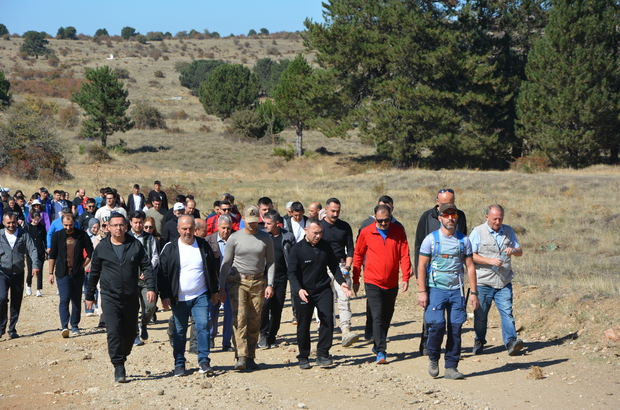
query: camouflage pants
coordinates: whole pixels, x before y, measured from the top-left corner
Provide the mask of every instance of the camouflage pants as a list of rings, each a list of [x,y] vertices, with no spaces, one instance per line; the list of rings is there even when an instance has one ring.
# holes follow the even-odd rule
[[[264,276],[258,279],[242,279],[236,278],[228,283],[228,290],[233,312],[233,345],[236,351],[236,357],[255,358],[255,351],[259,338],[262,307],[264,303],[264,294],[267,280]]]

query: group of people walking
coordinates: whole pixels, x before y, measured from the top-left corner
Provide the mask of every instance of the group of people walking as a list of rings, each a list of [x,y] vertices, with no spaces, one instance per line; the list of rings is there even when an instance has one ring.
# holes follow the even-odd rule
[[[358,293],[362,280],[367,301],[364,338],[371,341],[376,364],[388,363],[387,338],[398,292],[407,292],[412,274],[417,278],[418,304],[425,309],[419,353],[429,356],[429,375],[438,377],[441,347],[445,336],[445,378],[456,379],[465,377],[458,369],[462,346],[461,337],[468,299],[474,310],[475,341],[472,354],[484,353],[488,314],[493,301],[501,314],[503,342],[511,356],[525,347],[517,336],[512,311],[512,257],[523,253],[512,227],[503,224],[504,208],[496,203],[487,207],[486,221],[467,234],[466,215],[456,207],[454,189],[438,190],[435,205],[421,216],[415,236],[413,265],[405,227],[394,217],[394,200],[383,195],[354,238],[350,224],[340,218],[341,202],[335,198],[309,204],[307,217],[302,203],[288,202],[285,216],[275,210],[271,198],[265,197],[239,211],[229,193],[214,203],[214,211],[203,220],[192,196],[178,195],[171,207],[159,181],[155,181],[153,190],[145,197],[136,183],[126,202],[113,188],[103,188],[98,199],[86,198],[84,190],[77,190],[74,202],[66,202],[63,192],[55,191],[53,201],[42,187],[28,202],[22,197],[22,219],[8,201],[0,203],[3,227],[0,231],[0,337],[6,333],[10,298],[9,338],[19,338],[16,328],[24,287],[24,256],[28,256],[28,290],[34,276],[39,280],[46,254],[49,260],[49,283],[58,285],[61,337],[78,336],[83,294],[87,313],[98,308],[101,326],[106,328],[108,348],[116,382],[126,382],[125,363],[133,347],[149,339],[147,327],[156,313],[158,295],[164,310],[172,309],[169,333],[173,348],[174,376],[183,376],[187,373],[185,353],[188,326],[192,322],[190,351],[198,355],[199,373],[215,374],[209,355],[215,347],[220,306],[224,312],[221,349],[235,353],[235,370],[259,370],[256,349],[275,347],[289,285],[297,334],[299,368],[310,369],[311,324],[319,323],[315,365],[325,367],[334,365],[329,353],[333,343],[336,301],[343,346],[353,346],[361,337],[352,330],[350,298]],[[45,231],[31,230],[27,227],[40,225]]]

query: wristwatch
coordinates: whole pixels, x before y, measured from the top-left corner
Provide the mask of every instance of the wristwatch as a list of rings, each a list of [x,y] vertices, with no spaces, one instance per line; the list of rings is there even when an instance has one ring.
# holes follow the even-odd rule
[[[273,287],[273,284],[267,284],[267,287]]]
[[[475,291],[470,293],[472,294],[470,295],[474,295],[478,296],[479,294],[479,292],[477,291]]]

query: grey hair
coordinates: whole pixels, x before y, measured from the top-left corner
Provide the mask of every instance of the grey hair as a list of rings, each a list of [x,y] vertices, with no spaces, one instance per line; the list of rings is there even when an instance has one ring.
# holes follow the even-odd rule
[[[177,221],[177,226],[181,223],[182,219],[189,220],[190,223],[195,226],[195,221],[193,216],[188,214],[184,214],[179,217]]]
[[[503,214],[501,215],[505,214],[504,208],[501,205],[497,204],[492,204],[487,207],[485,215],[486,213],[487,217],[490,213],[491,209],[496,209],[498,210]]]
[[[232,226],[233,224],[231,215],[223,214],[219,216],[218,223],[218,227],[222,222],[226,222],[228,223]]]

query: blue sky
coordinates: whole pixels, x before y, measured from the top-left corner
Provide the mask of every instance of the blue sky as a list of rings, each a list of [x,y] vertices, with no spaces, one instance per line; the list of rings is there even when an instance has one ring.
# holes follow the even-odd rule
[[[71,2],[47,0],[7,0],[1,2],[0,22],[6,26],[11,34],[15,33],[22,34],[28,30],[43,31],[55,36],[59,27],[74,26],[78,33],[93,35],[98,28],[106,28],[110,35],[119,35],[123,27],[130,26],[143,34],[152,31],[170,31],[173,35],[179,31],[195,29],[201,32],[205,29],[219,32],[221,36],[247,34],[250,29],[258,31],[262,28],[266,28],[271,32],[304,30],[303,23],[306,17],[322,22],[322,0],[226,0],[222,1],[202,0],[184,0],[178,1],[150,0],[146,1],[124,0],[115,0],[101,1],[86,0]]]

